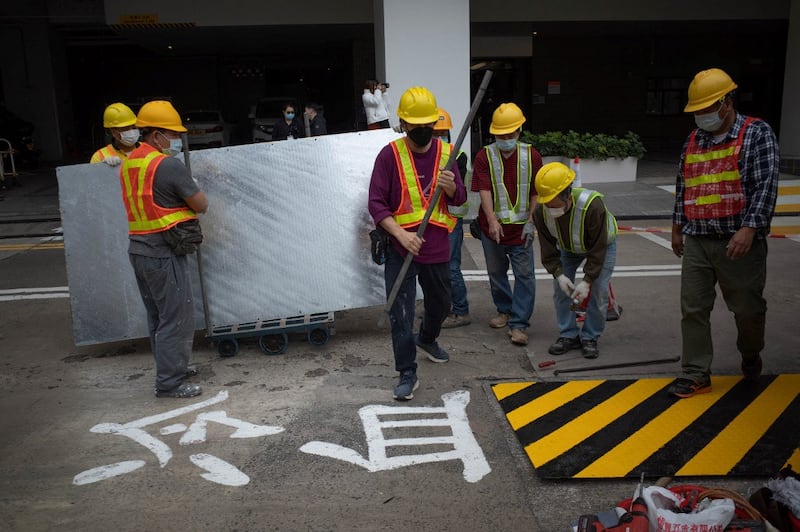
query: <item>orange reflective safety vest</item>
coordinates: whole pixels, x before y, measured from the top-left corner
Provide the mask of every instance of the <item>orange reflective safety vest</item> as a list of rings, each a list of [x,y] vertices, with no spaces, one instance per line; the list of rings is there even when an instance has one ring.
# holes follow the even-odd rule
[[[139,147],[132,151],[127,160],[123,163],[120,173],[123,202],[126,208],[129,228],[129,234],[144,234],[162,232],[183,221],[196,218],[196,213],[187,206],[175,208],[161,207],[155,203],[153,195],[153,187],[156,170],[160,163],[165,159],[165,155],[148,144],[142,143]]]
[[[684,159],[683,174],[685,189],[683,202],[685,214],[688,219],[714,219],[727,217],[739,213],[744,209],[746,201],[738,168],[738,159],[743,143],[744,134],[748,126],[755,119],[747,117],[739,133],[738,137],[728,142],[703,149],[699,147],[696,141],[696,129],[690,135]]]
[[[404,137],[391,143],[399,174],[400,183],[402,191],[400,204],[393,214],[393,218],[401,227],[406,228],[412,227],[421,223],[437,185],[440,169],[444,168],[449,158],[452,147],[449,143],[441,142],[435,142],[437,151],[429,196],[424,196],[412,155]],[[451,233],[457,223],[456,218],[449,213],[445,198],[441,195],[437,206],[433,210],[429,219],[429,223],[445,228]]]
[[[115,148],[112,144],[110,144],[96,151],[90,159],[90,163],[96,163],[104,161],[107,157],[116,157],[120,158],[123,162],[127,159],[128,155],[124,152]]]

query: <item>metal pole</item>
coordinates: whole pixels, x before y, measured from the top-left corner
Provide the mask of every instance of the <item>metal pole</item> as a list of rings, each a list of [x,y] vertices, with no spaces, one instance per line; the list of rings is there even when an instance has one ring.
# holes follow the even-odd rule
[[[600,365],[580,367],[558,370],[554,371],[553,375],[557,375],[565,373],[571,373],[605,369],[610,369],[628,367],[660,364],[676,362],[680,360],[679,356],[669,358],[639,361],[619,363]]]
[[[448,170],[452,168],[455,163],[464,139],[469,131],[472,122],[476,114],[487,88],[493,74],[492,70],[486,70],[485,74],[474,99],[472,105],[458,136],[444,169]],[[406,256],[398,276],[391,290],[384,310],[388,313],[390,312],[411,262],[414,256],[409,252]],[[441,195],[441,188],[437,186],[425,212],[423,219],[418,228],[416,236],[422,238],[433,210],[438,203]]]
[[[200,283],[200,288],[204,319],[207,336],[210,336],[212,332],[209,316],[206,292],[204,286],[204,285],[201,250],[201,246],[197,246],[196,255],[197,253],[198,276]],[[187,133],[182,133],[183,151],[185,165],[190,176],[193,179]]]

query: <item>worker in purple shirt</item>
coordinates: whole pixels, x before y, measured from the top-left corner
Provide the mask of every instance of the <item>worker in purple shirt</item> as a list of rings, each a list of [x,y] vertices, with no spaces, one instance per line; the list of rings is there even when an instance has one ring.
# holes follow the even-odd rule
[[[436,342],[451,306],[451,291],[449,265],[450,255],[449,235],[458,221],[448,212],[448,205],[459,206],[467,200],[467,194],[458,169],[444,170],[453,148],[451,144],[433,138],[433,128],[439,117],[438,107],[434,95],[425,87],[413,87],[403,92],[397,113],[406,136],[387,144],[377,156],[371,177],[368,208],[376,224],[389,235],[390,244],[386,249],[385,280],[387,299],[400,273],[406,256],[410,252],[413,258],[389,313],[396,370],[401,373],[393,397],[402,401],[410,400],[419,383],[417,376],[416,348],[421,347],[432,362],[446,363],[450,356]],[[424,294],[424,315],[418,334],[413,333],[417,279]],[[415,235],[437,186],[442,190],[440,198],[431,215],[422,239]]]

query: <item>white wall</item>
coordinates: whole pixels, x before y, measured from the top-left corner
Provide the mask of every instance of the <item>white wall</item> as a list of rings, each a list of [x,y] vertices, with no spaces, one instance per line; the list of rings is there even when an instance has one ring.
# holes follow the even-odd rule
[[[793,0],[791,12],[787,48],[786,67],[784,73],[784,85],[781,120],[780,148],[782,157],[800,158],[800,98],[797,97],[800,93],[800,0]]]
[[[454,142],[471,106],[470,89],[470,62],[469,5],[466,0],[375,0],[382,5],[374,10],[382,15],[382,20],[376,22],[376,41],[383,35],[384,57],[376,60],[378,76],[391,83],[390,91],[395,113],[402,92],[413,86],[423,86],[432,91],[439,105],[450,113],[454,128],[451,133]],[[470,154],[469,138],[467,134],[461,149]],[[376,57],[380,51],[376,46]]]

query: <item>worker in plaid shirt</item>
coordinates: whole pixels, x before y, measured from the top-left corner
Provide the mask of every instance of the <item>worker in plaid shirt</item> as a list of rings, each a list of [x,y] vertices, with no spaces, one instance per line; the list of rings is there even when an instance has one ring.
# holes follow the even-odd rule
[[[776,204],[779,172],[779,148],[773,131],[765,121],[737,113],[733,106],[732,95],[737,86],[726,72],[715,68],[699,72],[690,84],[685,112],[693,113],[697,128],[691,132],[683,147],[677,180],[672,232],[672,248],[677,257],[682,257],[681,294],[682,368],[684,374],[669,387],[669,394],[683,398],[711,391],[710,370],[713,354],[710,320],[718,282],[728,308],[733,312],[738,333],[737,345],[742,357],[742,373],[747,381],[756,382],[762,371],[761,351],[764,346],[766,303],[763,294],[766,278],[767,238]]]

